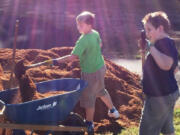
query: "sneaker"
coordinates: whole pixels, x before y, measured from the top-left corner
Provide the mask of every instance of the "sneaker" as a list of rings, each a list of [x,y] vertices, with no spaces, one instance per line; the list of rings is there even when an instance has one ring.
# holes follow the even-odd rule
[[[89,121],[85,121],[85,123],[87,127],[87,129],[88,135],[93,135],[94,133],[94,126],[93,122]]]
[[[112,108],[112,109],[108,111],[108,116],[112,118],[115,118],[116,119],[120,117],[120,115],[117,109],[116,108]]]

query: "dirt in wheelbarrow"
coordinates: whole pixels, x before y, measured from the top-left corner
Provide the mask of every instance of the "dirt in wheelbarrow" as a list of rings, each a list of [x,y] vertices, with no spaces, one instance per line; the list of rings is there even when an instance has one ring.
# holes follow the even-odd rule
[[[105,78],[105,85],[110,95],[115,106],[120,113],[120,118],[116,120],[109,119],[107,115],[108,109],[103,102],[98,98],[96,102],[96,107],[94,120],[95,124],[95,129],[96,133],[111,132],[116,133],[120,132],[122,128],[131,126],[138,125],[140,118],[143,100],[142,89],[140,85],[140,76],[129,71],[123,67],[120,66],[105,58],[105,62],[106,64],[107,70]],[[48,95],[49,94],[39,96],[39,94],[36,90],[36,88],[33,83],[49,80],[60,78],[80,78],[80,69],[78,61],[74,61],[66,63],[60,63],[54,66],[41,66],[25,70],[27,71],[20,77],[22,80],[18,80],[15,75],[10,79],[14,81],[12,81],[11,86],[9,81],[11,72],[12,60],[12,49],[5,48],[0,50],[0,89],[7,89],[11,87],[15,87],[19,86],[26,87],[26,89],[21,89],[23,94],[22,95],[18,94],[15,96],[22,98],[24,95],[24,101],[29,100],[37,99],[45,97],[52,95],[52,93]],[[15,62],[17,63],[22,60],[24,65],[29,65],[46,60],[63,56],[68,54],[72,51],[72,47],[57,47],[59,48],[54,48],[46,50],[36,49],[17,49],[16,54]],[[79,102],[73,111],[78,113],[83,117],[85,117],[84,109],[80,107]],[[23,77],[27,79],[28,77],[29,85],[29,89],[27,89],[27,85],[23,82]],[[53,94],[59,94],[54,92]],[[15,103],[16,101],[12,101]]]

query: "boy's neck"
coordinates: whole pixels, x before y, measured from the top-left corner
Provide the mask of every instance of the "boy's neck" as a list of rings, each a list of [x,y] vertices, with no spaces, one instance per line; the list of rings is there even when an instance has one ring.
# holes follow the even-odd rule
[[[158,39],[158,40],[162,40],[161,39],[169,37],[169,35],[167,33],[163,32],[164,33],[160,33]]]
[[[83,34],[88,34],[92,33],[92,28],[90,29]]]

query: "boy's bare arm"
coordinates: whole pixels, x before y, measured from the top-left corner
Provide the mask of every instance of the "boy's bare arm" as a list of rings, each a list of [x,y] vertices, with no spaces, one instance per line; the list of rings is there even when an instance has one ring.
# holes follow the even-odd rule
[[[102,49],[102,43],[101,41],[100,46]]]
[[[154,47],[151,47],[150,50],[150,52],[154,59],[157,65],[163,70],[170,70],[171,67],[173,63],[173,58],[170,57],[164,54],[159,51]]]
[[[174,74],[176,74],[179,70],[178,66],[177,66],[174,71]]]

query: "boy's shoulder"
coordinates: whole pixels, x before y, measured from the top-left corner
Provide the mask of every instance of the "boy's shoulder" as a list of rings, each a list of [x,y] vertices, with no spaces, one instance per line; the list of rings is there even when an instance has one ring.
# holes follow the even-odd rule
[[[86,35],[82,34],[79,38],[78,41],[85,42],[83,41],[87,41],[87,38],[88,40],[91,36],[95,37],[99,37],[99,32],[93,29],[91,33],[89,34],[84,34]]]
[[[92,33],[99,35],[99,32],[97,30],[93,29],[92,28]]]
[[[173,39],[169,37],[164,37],[166,38],[163,38],[157,41],[159,42],[156,43],[163,44],[172,44],[173,43],[174,45],[174,40]]]
[[[82,35],[78,38],[77,42],[84,42],[86,39],[87,38],[83,35]]]
[[[91,37],[95,38],[99,38],[100,37],[99,32],[93,29],[92,28],[92,32],[86,35],[88,36],[85,37],[89,38],[93,38]]]
[[[162,50],[163,48],[163,50],[166,49],[171,50],[176,48],[175,45],[175,43],[173,39],[169,37],[165,37],[165,38],[158,40],[155,45],[158,49]]]
[[[92,32],[88,34],[83,35],[82,34],[80,38],[84,39],[94,36],[92,37],[96,36],[94,37],[99,37],[99,32],[93,29],[92,28]]]

